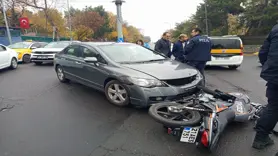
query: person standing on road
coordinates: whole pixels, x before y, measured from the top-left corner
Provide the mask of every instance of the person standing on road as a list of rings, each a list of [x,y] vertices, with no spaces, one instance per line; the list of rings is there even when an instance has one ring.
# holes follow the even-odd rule
[[[259,59],[261,63],[263,65],[260,77],[267,81],[266,97],[268,98],[268,104],[265,109],[265,110],[258,121],[255,127],[256,133],[252,146],[254,148],[259,149],[263,149],[269,145],[274,144],[274,142],[269,136],[269,135],[274,128],[278,120],[278,24],[276,24],[272,29],[261,48],[260,47],[259,55]]]
[[[144,44],[143,40],[137,40],[136,43],[138,45],[144,46]]]
[[[211,41],[207,36],[203,36],[201,35],[202,31],[198,28],[194,28],[191,33],[192,37],[186,44],[184,49],[185,61],[188,65],[192,66],[198,69],[203,76],[205,83],[204,67],[205,69],[206,63],[206,62],[211,60],[211,49],[212,45]]]
[[[155,45],[155,51],[159,52],[169,57],[171,57],[171,46],[170,37],[170,33],[168,32],[164,32],[162,38],[157,41]]]
[[[185,62],[184,51],[185,45],[188,39],[188,36],[184,34],[182,34],[179,36],[179,40],[175,43],[174,43],[172,51],[173,56],[174,54],[175,60],[185,63],[183,62]]]

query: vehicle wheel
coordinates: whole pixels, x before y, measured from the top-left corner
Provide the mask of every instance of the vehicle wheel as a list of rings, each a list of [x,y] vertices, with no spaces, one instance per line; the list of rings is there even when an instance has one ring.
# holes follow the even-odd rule
[[[65,75],[62,67],[61,66],[57,66],[56,69],[57,76],[60,81],[60,82],[64,83],[69,82],[69,79],[65,78]]]
[[[37,65],[42,65],[42,62],[34,62],[36,66]]]
[[[118,81],[117,80],[113,80],[109,82],[108,82],[105,87],[105,93],[106,97],[110,103],[114,104],[114,105],[122,107],[125,106],[129,105],[130,100],[129,99],[129,95],[126,88]]]
[[[25,63],[30,63],[30,55],[27,54],[23,56],[22,62]]]
[[[17,59],[16,58],[12,58],[10,68],[12,69],[16,69],[18,65]]]
[[[186,126],[194,126],[200,123],[201,119],[201,116],[199,112],[197,111],[186,110],[181,113],[172,113],[168,111],[168,107],[171,106],[176,106],[179,104],[175,103],[169,103],[171,102],[167,103],[160,103],[153,105],[149,108],[149,115],[155,119],[158,122],[168,127],[179,128],[177,127]]]
[[[229,69],[233,69],[234,70],[238,68],[240,66],[238,65],[232,65],[234,66],[229,66],[228,65]]]

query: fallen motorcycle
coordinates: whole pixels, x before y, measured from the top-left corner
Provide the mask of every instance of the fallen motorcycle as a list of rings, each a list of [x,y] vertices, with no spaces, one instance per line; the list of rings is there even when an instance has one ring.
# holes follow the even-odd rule
[[[202,86],[198,86],[200,92],[197,94],[183,99],[178,101],[161,103],[156,104],[152,105],[149,109],[149,115],[153,118],[158,122],[162,124],[167,128],[168,134],[172,134],[180,137],[181,142],[191,143],[195,143],[198,147],[201,146],[206,148],[212,151],[216,146],[220,136],[229,122],[246,122],[250,120],[257,119],[261,113],[264,107],[262,104],[255,103],[251,102],[249,97],[247,95],[240,93],[225,93],[221,91],[217,90],[211,90]]]

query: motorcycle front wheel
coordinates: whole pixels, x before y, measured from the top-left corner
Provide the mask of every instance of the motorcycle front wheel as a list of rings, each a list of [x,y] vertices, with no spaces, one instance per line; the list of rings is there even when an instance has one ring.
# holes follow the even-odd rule
[[[200,124],[201,118],[201,116],[199,112],[197,111],[185,110],[180,113],[173,113],[168,111],[168,107],[171,106],[176,106],[180,104],[176,103],[157,103],[159,104],[152,105],[149,109],[149,115],[157,121],[165,126],[175,128],[187,126],[194,126]]]

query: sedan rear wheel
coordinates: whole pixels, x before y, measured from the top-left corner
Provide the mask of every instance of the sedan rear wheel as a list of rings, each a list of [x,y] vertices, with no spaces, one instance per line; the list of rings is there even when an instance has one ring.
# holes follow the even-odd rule
[[[16,69],[18,65],[17,59],[16,58],[12,58],[10,68],[12,69]]]
[[[126,88],[118,81],[117,80],[113,80],[109,82],[108,82],[105,87],[105,94],[110,103],[111,103],[117,106],[124,107],[122,106],[127,106],[129,103],[129,95]]]

